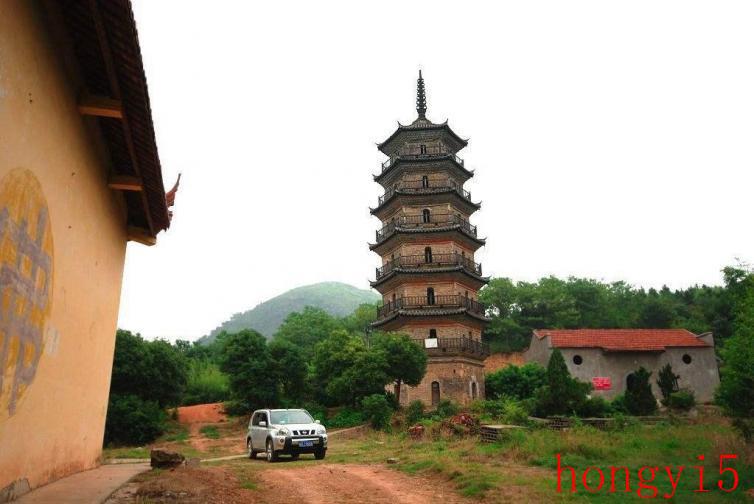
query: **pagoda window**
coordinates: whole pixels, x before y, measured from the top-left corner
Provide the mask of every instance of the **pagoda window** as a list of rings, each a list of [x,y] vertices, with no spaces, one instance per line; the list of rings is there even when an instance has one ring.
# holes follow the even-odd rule
[[[424,252],[425,263],[432,263],[433,261],[432,255],[432,251],[431,247],[425,247]]]
[[[422,176],[422,188],[428,188],[429,186],[429,181],[428,176],[424,175],[426,176]]]
[[[427,291],[427,302],[430,306],[435,304],[435,293],[433,287],[428,287],[426,293]]]
[[[425,144],[421,144],[420,147],[420,154],[427,154],[427,146]]]
[[[437,337],[437,333],[436,329],[430,329],[429,332],[429,338],[432,339],[436,339]]]
[[[422,219],[423,223],[429,223],[431,214],[429,209],[423,209],[422,212]]]

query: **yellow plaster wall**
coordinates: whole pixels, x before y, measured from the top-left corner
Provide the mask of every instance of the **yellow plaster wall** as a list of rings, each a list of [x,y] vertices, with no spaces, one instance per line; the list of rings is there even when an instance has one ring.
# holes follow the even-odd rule
[[[0,4],[0,201],[0,211],[4,205],[35,215],[47,205],[52,276],[46,316],[41,309],[33,315],[34,323],[42,324],[41,341],[14,347],[24,353],[23,365],[32,366],[37,359],[34,374],[10,415],[7,389],[0,398],[0,490],[17,480],[27,479],[32,488],[73,472],[96,466],[101,453],[126,243],[125,217],[119,200],[106,186],[106,170],[95,151],[92,140],[76,107],[75,91],[65,77],[38,3],[24,0],[3,0]],[[12,264],[14,242],[6,240],[0,244],[0,266]],[[42,195],[32,204],[16,203],[21,193]],[[4,390],[8,387],[11,362],[3,362]],[[0,338],[14,339],[13,330],[6,329]],[[30,271],[30,264],[20,265],[24,276]],[[16,180],[16,185],[8,188],[8,180]],[[22,313],[23,306],[14,305],[17,312]],[[24,303],[23,295],[15,303]]]

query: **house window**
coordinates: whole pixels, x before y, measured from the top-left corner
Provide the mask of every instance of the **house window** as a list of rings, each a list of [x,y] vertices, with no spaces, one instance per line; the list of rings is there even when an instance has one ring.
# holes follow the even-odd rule
[[[429,332],[429,338],[434,339],[438,338],[437,337],[437,333],[436,329],[430,329]]]
[[[472,382],[471,385],[471,393],[472,399],[476,399],[477,397],[477,386],[476,382]]]
[[[422,212],[422,219],[423,223],[429,223],[430,221],[430,210],[428,209],[423,209]]]
[[[430,287],[431,288],[427,288],[427,304],[432,305],[436,304],[435,303],[435,294],[434,289]]]
[[[689,364],[692,362],[692,357],[688,354],[684,354],[682,357],[682,361],[686,364],[688,365]]]
[[[582,356],[580,355],[574,355],[572,360],[575,365],[581,365],[583,361]]]
[[[424,252],[425,263],[431,263],[433,262],[432,255],[432,251],[431,247],[425,247]]]
[[[429,186],[428,175],[427,177],[426,175],[422,177],[422,187],[424,188],[428,188]]]

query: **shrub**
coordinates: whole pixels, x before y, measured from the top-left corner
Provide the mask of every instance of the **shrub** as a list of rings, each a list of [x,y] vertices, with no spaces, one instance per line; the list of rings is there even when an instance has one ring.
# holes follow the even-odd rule
[[[332,418],[328,418],[325,425],[329,428],[345,428],[360,425],[364,422],[364,416],[362,412],[351,408],[343,408],[335,414]]]
[[[590,397],[581,404],[577,411],[578,416],[585,418],[603,418],[612,415],[612,409],[611,404],[601,397]]]
[[[361,403],[364,416],[373,428],[379,430],[384,430],[389,427],[393,411],[388,400],[384,394],[373,394],[362,399]]]
[[[166,415],[156,401],[146,401],[134,395],[122,395],[111,394],[108,407],[105,430],[105,444],[136,445],[143,445],[154,440],[164,432]]]
[[[245,401],[234,400],[230,400],[223,403],[223,408],[226,414],[232,416],[237,416],[250,417],[253,412]]]
[[[183,399],[183,404],[188,405],[212,403],[224,401],[229,399],[229,381],[227,376],[219,368],[216,364],[205,361],[193,361],[189,367],[188,380]]]
[[[586,395],[591,389],[591,385],[577,380],[570,375],[561,352],[555,348],[550,357],[547,369],[547,384],[539,388],[535,393],[536,405],[535,410],[537,414],[541,416],[574,414],[586,399]]]
[[[307,403],[304,405],[304,409],[309,412],[310,415],[316,420],[318,420],[323,423],[325,422],[327,415],[326,408],[320,404],[314,403]]]
[[[506,423],[517,425],[524,425],[528,423],[528,413],[524,406],[519,402],[512,399],[503,401],[502,416]]]
[[[406,421],[409,426],[413,426],[414,425],[424,418],[425,408],[423,402],[419,400],[415,400],[410,403],[406,409]]]
[[[681,390],[676,392],[671,393],[667,402],[667,406],[671,408],[686,411],[690,410],[696,404],[694,394],[691,390]]]
[[[615,413],[624,415],[629,414],[628,408],[627,408],[624,394],[616,395],[610,404],[610,406]]]
[[[451,417],[455,415],[459,412],[459,408],[457,404],[447,399],[439,401],[433,416],[437,416],[441,418],[446,418]]]
[[[644,367],[641,367],[632,374],[633,379],[628,381],[628,385],[625,397],[625,404],[630,414],[639,416],[644,415],[649,415],[655,412],[657,408],[657,402],[652,392],[650,382],[651,372],[647,371]]]
[[[660,369],[658,376],[657,384],[661,391],[663,397],[661,402],[665,405],[668,405],[668,401],[672,393],[677,392],[677,381],[680,376],[673,373],[672,366],[668,363]]]
[[[485,380],[485,391],[487,399],[499,399],[505,397],[511,397],[517,399],[525,399],[533,396],[536,390],[540,387],[546,384],[546,370],[540,365],[536,363],[528,363],[522,366],[509,365],[502,369],[486,375]]]
[[[398,411],[396,410],[400,409],[400,405],[396,396],[395,393],[389,391],[384,393],[386,400],[387,400],[390,407],[393,411]]]

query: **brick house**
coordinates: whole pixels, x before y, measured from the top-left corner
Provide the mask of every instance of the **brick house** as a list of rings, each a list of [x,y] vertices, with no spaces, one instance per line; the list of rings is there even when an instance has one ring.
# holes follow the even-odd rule
[[[678,378],[678,387],[692,390],[699,402],[711,402],[719,382],[718,363],[715,353],[712,333],[697,335],[683,329],[575,329],[559,330],[545,329],[534,331],[529,348],[524,353],[526,362],[538,362],[546,367],[553,349],[557,348],[561,351],[571,375],[580,380],[592,383],[594,387],[592,394],[612,398],[624,392],[633,372],[642,366],[652,372],[651,382],[655,396],[659,399],[661,394],[656,382],[660,369],[669,362]]]

